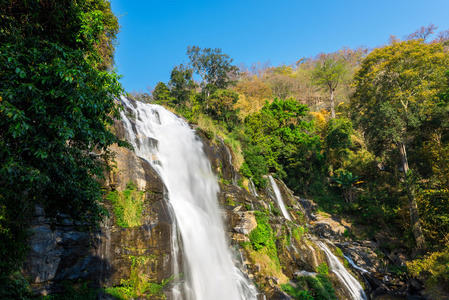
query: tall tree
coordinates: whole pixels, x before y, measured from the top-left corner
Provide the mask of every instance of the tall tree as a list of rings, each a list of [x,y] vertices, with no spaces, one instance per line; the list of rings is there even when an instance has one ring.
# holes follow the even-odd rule
[[[265,179],[261,176],[270,172],[277,173],[278,176],[286,179],[289,186],[298,189],[303,187],[304,176],[310,177],[311,170],[310,168],[314,160],[314,156],[318,153],[319,143],[319,137],[313,133],[314,125],[312,122],[308,122],[306,118],[309,110],[307,106],[299,103],[294,99],[287,99],[287,100],[275,98],[271,103],[267,102],[260,111],[249,115],[245,119],[245,127],[247,139],[244,152],[245,158],[245,162],[242,167],[242,171],[245,176],[252,177],[256,185],[265,185]]]
[[[11,0],[2,2],[0,8],[0,129],[0,277],[18,269],[24,254],[25,232],[36,204],[44,207],[46,216],[55,219],[62,213],[70,216],[75,220],[97,222],[104,211],[98,201],[103,196],[99,180],[105,168],[105,162],[111,154],[107,147],[115,143],[124,144],[109,130],[114,122],[113,117],[120,117],[119,110],[113,99],[123,92],[118,80],[119,75],[107,71],[113,51],[118,24],[116,18],[110,10],[109,2],[104,0],[59,1],[55,0],[39,1]]]
[[[334,93],[340,82],[345,79],[345,76],[348,72],[345,58],[341,51],[327,54],[325,53],[320,53],[315,59],[314,67],[312,71],[312,79],[315,85],[327,89],[329,92],[330,98],[331,118],[335,118],[335,108]]]
[[[425,120],[431,118],[440,101],[437,95],[445,85],[445,70],[449,62],[448,54],[443,52],[442,44],[425,44],[422,39],[403,42],[396,42],[388,46],[373,50],[363,62],[360,70],[356,73],[355,80],[356,91],[351,104],[354,109],[354,118],[364,131],[371,145],[384,148],[388,145],[395,144],[400,155],[400,163],[409,202],[409,208],[411,224],[418,249],[424,249],[425,242],[421,227],[414,189],[409,180],[410,171],[407,154],[408,147]]]
[[[181,65],[177,66],[172,70],[171,74],[171,78],[168,84],[171,92],[172,97],[176,98],[175,103],[176,105],[181,104],[186,105],[190,98],[191,94],[194,90],[196,86],[192,77],[193,73],[193,70],[188,68],[181,64]]]
[[[169,105],[175,101],[176,101],[174,97],[172,97],[169,87],[166,84],[162,82],[158,82],[155,88],[152,92],[152,96],[153,100],[154,101],[158,104],[167,104]]]
[[[237,66],[232,65],[233,60],[226,54],[222,53],[222,50],[218,48],[213,49],[211,48],[206,48],[202,49],[197,46],[189,46],[187,49],[187,54],[190,60],[190,66],[194,71],[197,74],[201,77],[202,81],[201,85],[204,92],[205,92],[206,98],[217,89],[225,89],[234,84],[238,75],[239,70]]]

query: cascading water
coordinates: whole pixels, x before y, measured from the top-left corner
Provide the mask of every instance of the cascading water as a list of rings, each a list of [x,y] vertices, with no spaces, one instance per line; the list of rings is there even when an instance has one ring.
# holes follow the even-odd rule
[[[285,207],[280,191],[275,181],[271,175],[269,175],[270,182],[276,198],[278,205],[281,209],[283,215],[285,219],[291,221],[291,218],[288,212]]]
[[[255,299],[257,292],[254,286],[250,284],[239,270],[233,265],[225,238],[222,220],[218,204],[217,195],[219,188],[216,178],[204,153],[202,144],[188,124],[178,117],[160,106],[137,102],[133,103],[122,97],[125,106],[133,117],[128,118],[127,113],[121,113],[124,124],[137,155],[149,161],[159,174],[166,186],[169,200],[175,215],[179,232],[182,239],[186,279],[174,293],[174,298],[206,300]]]
[[[257,192],[256,188],[251,178],[250,177],[248,186],[251,193],[254,197],[258,197],[259,196]]]
[[[344,285],[353,299],[356,300],[366,300],[367,298],[362,287],[358,281],[347,271],[343,265],[338,259],[322,241],[315,241],[315,243],[320,249],[324,251],[328,259],[329,263],[329,268],[338,278]]]
[[[289,193],[290,197],[290,199],[295,200],[295,198],[292,192],[286,185],[282,180],[281,182],[283,185],[285,190]],[[297,206],[301,211],[306,219],[307,221],[308,217],[307,213],[304,209],[301,203],[297,203]]]
[[[365,269],[358,266],[357,266],[350,256],[351,255],[344,255],[344,256],[349,263],[353,268],[357,270],[362,274],[367,273],[369,274],[370,272]]]

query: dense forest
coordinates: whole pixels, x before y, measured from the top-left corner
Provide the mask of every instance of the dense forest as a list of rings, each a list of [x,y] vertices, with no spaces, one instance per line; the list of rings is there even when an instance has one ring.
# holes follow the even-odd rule
[[[262,63],[238,67],[220,48],[187,47],[187,62],[173,67],[169,83],[160,82],[149,93],[133,92],[128,95],[135,100],[163,105],[185,118],[211,139],[220,135],[233,152],[233,163],[244,177],[243,186],[250,178],[260,189],[268,183],[265,175],[271,174],[282,180],[297,194],[315,200],[322,211],[343,216],[358,225],[358,230],[347,235],[369,238],[378,232],[385,232],[405,245],[414,259],[407,264],[406,272],[425,281],[427,286],[449,284],[449,31],[438,31],[434,25],[428,25],[402,39],[392,36],[386,45],[375,48],[342,49],[332,53],[320,53],[314,57],[299,58],[295,64],[274,66]],[[121,108],[114,100],[124,93],[115,70],[113,55],[119,26],[107,0],[55,1],[5,0],[0,7],[0,278],[2,291],[23,288],[17,275],[26,254],[29,222],[36,204],[44,207],[47,215],[56,221],[61,214],[96,226],[106,212],[98,202],[103,196],[100,180],[112,154],[108,148],[113,144],[130,147],[112,133],[111,127]]]

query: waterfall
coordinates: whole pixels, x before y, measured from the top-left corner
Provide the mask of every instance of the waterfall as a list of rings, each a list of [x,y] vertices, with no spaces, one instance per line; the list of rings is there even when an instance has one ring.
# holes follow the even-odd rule
[[[173,209],[176,220],[176,227],[182,239],[185,282],[180,283],[181,287],[173,292],[175,299],[221,300],[240,299],[256,299],[256,289],[233,264],[225,237],[225,233],[217,197],[219,186],[210,164],[204,153],[202,143],[185,121],[160,106],[134,102],[122,97],[125,109],[122,115],[124,125],[129,137],[129,141],[134,147],[137,155],[149,161],[162,179],[167,189],[168,200]]]
[[[344,255],[344,256],[349,263],[353,268],[357,270],[362,274],[366,273],[370,274],[370,272],[365,269],[360,267],[356,265],[354,261],[352,259],[350,255]]]
[[[250,192],[254,197],[258,197],[259,196],[257,192],[256,188],[251,178],[250,177],[248,185]]]
[[[327,258],[329,263],[329,268],[338,278],[340,282],[342,282],[354,300],[366,300],[367,298],[362,287],[358,281],[349,273],[338,259],[323,242],[319,241],[315,241],[316,245],[325,252]]]
[[[283,181],[281,181],[282,185],[283,185],[285,190],[289,193],[291,199],[297,203],[297,205],[303,214],[307,221],[308,217],[307,212],[305,210],[302,205],[302,204],[295,200],[295,198],[292,192],[286,185]]]
[[[285,206],[279,189],[275,181],[271,175],[269,175],[270,182],[275,195],[275,198],[280,208],[285,219],[291,221],[291,218]]]

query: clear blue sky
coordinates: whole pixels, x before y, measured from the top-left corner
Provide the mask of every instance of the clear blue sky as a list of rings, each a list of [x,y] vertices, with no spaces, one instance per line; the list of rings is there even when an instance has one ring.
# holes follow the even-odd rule
[[[387,43],[390,33],[401,38],[421,27],[433,23],[441,30],[449,29],[449,0],[258,0],[210,0],[206,1],[134,0],[111,0],[112,8],[115,14],[119,16],[121,28],[118,38],[119,44],[116,51],[116,63],[119,73],[124,76],[121,81],[127,91],[147,91],[147,87],[154,87],[159,81],[168,82],[171,70],[176,65],[187,61],[186,52],[187,46],[194,45],[201,47],[220,48],[233,59],[236,65],[270,61],[273,66],[283,63],[288,64],[293,63],[303,57],[310,57],[322,52],[332,52],[346,46],[353,48],[362,45],[369,47],[375,47]]]

